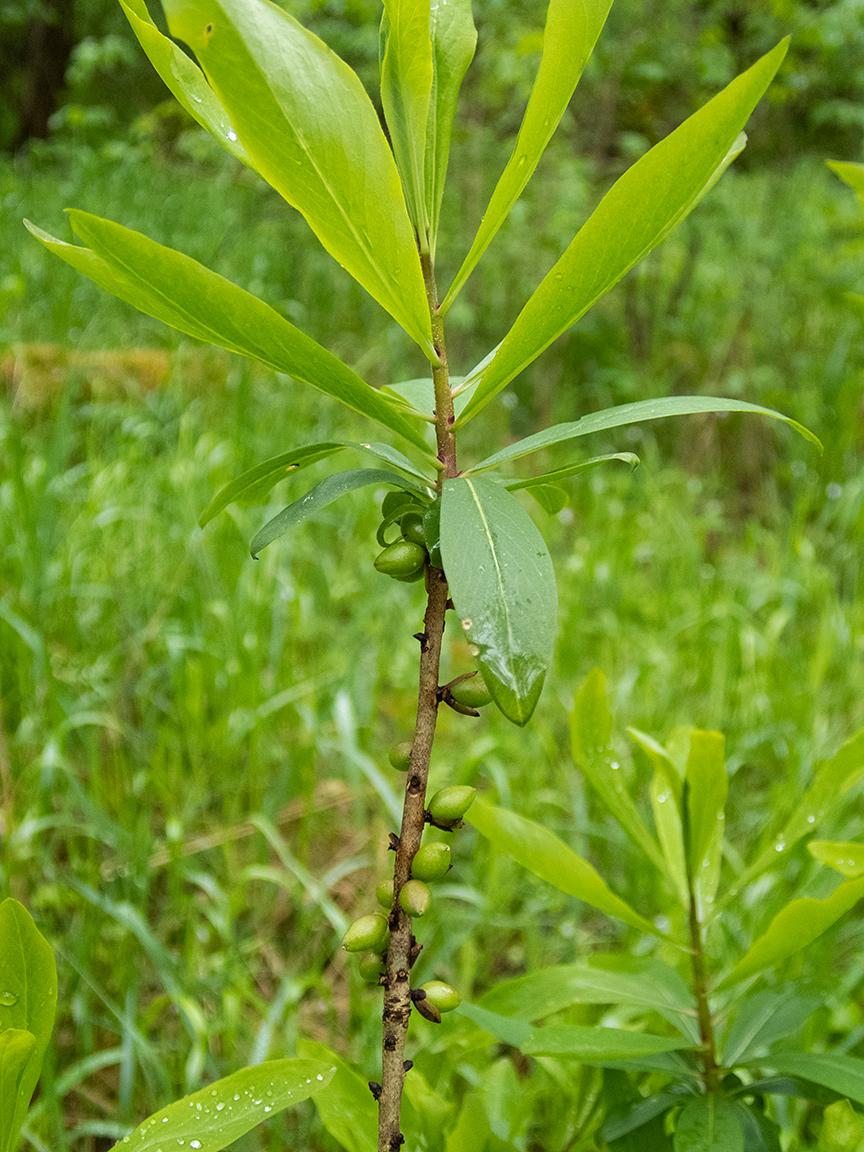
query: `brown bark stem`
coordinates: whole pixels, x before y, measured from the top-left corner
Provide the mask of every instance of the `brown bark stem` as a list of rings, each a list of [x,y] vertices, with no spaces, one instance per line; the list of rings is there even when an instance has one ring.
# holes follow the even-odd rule
[[[440,660],[446,608],[449,594],[445,576],[442,570],[432,567],[427,570],[427,607],[420,642],[421,647],[417,712],[394,870],[394,901],[390,919],[390,941],[387,954],[383,1015],[382,1080],[379,1102],[378,1152],[398,1152],[404,1141],[400,1128],[401,1101],[405,1077],[404,1054],[408,1025],[412,1010],[410,972],[418,950],[412,932],[412,919],[398,906],[399,892],[410,876],[412,862],[420,846],[423,834],[426,791],[437,717]],[[439,313],[434,271],[429,253],[420,253],[429,304],[433,339],[440,363],[432,365],[435,397],[435,424],[438,455],[444,467],[436,483],[439,497],[444,480],[457,475],[455,437],[452,431],[454,416],[442,321]]]

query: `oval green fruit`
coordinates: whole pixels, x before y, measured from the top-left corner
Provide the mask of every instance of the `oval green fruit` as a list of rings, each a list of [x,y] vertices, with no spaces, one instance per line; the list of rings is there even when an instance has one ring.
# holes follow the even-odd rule
[[[376,888],[376,898],[379,904],[389,912],[393,908],[394,885],[394,881],[392,879],[381,882]]]
[[[431,903],[431,893],[426,884],[417,879],[409,879],[401,889],[399,895],[399,903],[403,911],[411,917],[421,917],[427,912]]]
[[[394,769],[402,771],[407,771],[410,765],[410,758],[412,747],[412,741],[403,741],[393,746],[388,754],[388,758],[391,765]]]
[[[442,981],[433,980],[421,986],[426,993],[426,999],[430,1002],[442,1013],[448,1012],[457,1008],[461,1002],[461,997],[457,991]]]
[[[349,952],[380,952],[386,949],[386,945],[389,934],[388,919],[383,915],[375,913],[360,918],[350,925],[344,936],[342,942],[342,947]]]
[[[405,577],[412,576],[424,567],[426,556],[425,548],[406,540],[399,540],[385,548],[374,561],[374,567],[381,573],[395,577]]]
[[[465,706],[477,709],[489,704],[491,700],[491,695],[479,674],[475,674],[468,679],[460,682],[449,689],[450,693],[454,700]]]
[[[359,964],[359,971],[362,978],[368,983],[377,985],[379,981],[379,977],[385,970],[381,957],[373,953],[367,953],[361,957]]]
[[[414,503],[416,498],[410,493],[401,489],[392,489],[386,493],[382,500],[381,509],[382,517],[386,518],[390,516],[400,508]]]
[[[421,847],[415,856],[411,868],[411,877],[423,881],[434,881],[442,879],[450,869],[451,865],[450,860],[451,851],[449,845],[441,843],[431,843]]]
[[[419,512],[411,511],[404,516],[400,522],[400,527],[404,539],[417,544],[425,549],[426,547],[426,542],[423,519]]]
[[[450,786],[436,792],[429,803],[428,810],[430,814],[434,819],[444,822],[460,820],[470,807],[477,791],[471,786]]]

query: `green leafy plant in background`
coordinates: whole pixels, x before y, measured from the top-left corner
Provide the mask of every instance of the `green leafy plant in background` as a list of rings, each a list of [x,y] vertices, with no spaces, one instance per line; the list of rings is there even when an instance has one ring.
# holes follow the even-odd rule
[[[82,247],[27,225],[45,246],[110,292],[189,335],[219,345],[311,385],[386,429],[399,443],[334,441],[292,448],[244,473],[219,493],[200,518],[203,526],[234,501],[255,502],[292,474],[344,451],[375,457],[376,467],[355,467],[329,475],[264,525],[250,544],[253,555],[351,490],[367,486],[390,489],[382,504],[377,569],[403,582],[424,581],[428,602],[420,642],[418,707],[414,732],[392,759],[408,772],[401,827],[392,837],[394,876],[384,893],[385,913],[364,917],[348,930],[346,948],[366,952],[365,971],[384,986],[382,1082],[371,1087],[379,1103],[378,1152],[401,1146],[400,1112],[405,1079],[404,1043],[413,1006],[433,1022],[458,1001],[457,993],[436,984],[412,990],[410,972],[419,950],[411,924],[428,907],[429,894],[416,863],[426,823],[452,832],[470,806],[471,790],[425,798],[438,707],[442,703],[474,716],[487,695],[515,725],[527,724],[540,694],[555,644],[557,599],[553,567],[541,534],[513,492],[526,489],[546,511],[558,511],[567,497],[561,482],[609,461],[636,463],[631,453],[574,457],[568,465],[525,478],[501,470],[519,458],[593,433],[677,414],[742,411],[783,419],[817,444],[811,433],[779,413],[742,401],[696,396],[630,403],[549,427],[465,467],[457,457],[458,433],[692,210],[744,147],[743,126],[782,62],[786,44],[775,47],[639,160],[613,185],[492,351],[465,376],[450,376],[444,324],[449,309],[529,180],[576,87],[611,6],[607,0],[577,5],[551,0],[542,56],[519,136],[468,253],[440,302],[434,262],[455,102],[476,41],[469,0],[386,0],[381,31],[381,95],[392,147],[358,78],[323,42],[268,0],[165,0],[169,38],[156,25],[142,0],[128,0],[123,8],[148,57],[183,107],[227,149],[301,212],[322,244],[404,330],[427,361],[427,377],[393,383],[380,392],[260,299],[192,260],[118,224],[76,210],[69,215]],[[444,686],[438,681],[445,612],[454,608],[477,663]],[[349,1092],[336,1076],[330,1097]]]
[[[477,800],[466,818],[492,845],[556,888],[652,937],[660,956],[598,956],[586,963],[549,968],[498,983],[475,1005],[462,1005],[459,1011],[492,1036],[532,1057],[570,1060],[607,1069],[602,1096],[585,1124],[584,1135],[598,1130],[608,1148],[650,1152],[698,1150],[726,1152],[780,1152],[780,1128],[765,1110],[766,1098],[777,1094],[828,1104],[819,1149],[859,1149],[862,1126],[848,1102],[864,1105],[864,1060],[842,1054],[805,1052],[788,1043],[823,1002],[802,976],[778,984],[775,972],[832,926],[864,897],[864,845],[812,840],[806,845],[812,856],[847,878],[823,899],[801,896],[766,907],[764,898],[757,903],[759,930],[747,950],[731,959],[723,924],[724,914],[821,823],[834,813],[864,773],[864,729],[818,767],[812,782],[767,845],[748,862],[725,841],[725,821],[728,787],[723,735],[708,731],[676,731],[666,748],[640,730],[628,730],[636,753],[650,772],[649,796],[654,828],[645,821],[612,746],[612,725],[602,673],[594,672],[577,692],[571,727],[573,758],[600,800],[640,853],[629,867],[656,869],[670,898],[667,907],[637,910],[616,894],[592,866],[546,827],[505,809]],[[579,1004],[612,1004],[630,1014],[627,1028],[541,1022]],[[651,1072],[656,1086],[643,1096],[622,1072]],[[652,1034],[644,1028],[648,1014],[673,1026],[676,1037]],[[720,886],[723,860],[735,862],[724,892]],[[764,974],[772,977],[771,987],[753,987]]]

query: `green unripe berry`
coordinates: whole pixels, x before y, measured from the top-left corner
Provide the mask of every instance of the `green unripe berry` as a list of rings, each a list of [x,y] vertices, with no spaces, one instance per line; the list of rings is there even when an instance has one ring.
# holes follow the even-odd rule
[[[444,1013],[455,1009],[461,1004],[461,997],[458,992],[444,982],[435,980],[422,985],[422,989],[426,992],[426,999],[437,1008],[439,1012]]]
[[[409,541],[418,544],[425,549],[426,545],[426,541],[423,522],[423,519],[419,512],[411,511],[404,516],[400,522],[400,527],[404,538]]]
[[[450,859],[451,852],[449,845],[441,843],[431,843],[421,847],[415,856],[411,868],[411,877],[423,881],[435,881],[443,878],[451,868]]]
[[[381,573],[395,577],[403,577],[412,576],[424,567],[426,556],[425,549],[419,545],[406,540],[399,540],[385,548],[374,561],[374,567]]]
[[[379,977],[385,970],[381,957],[372,953],[367,953],[361,957],[359,964],[359,972],[364,981],[368,983],[377,985],[379,981]]]
[[[401,889],[399,895],[399,903],[403,911],[411,917],[421,917],[427,912],[431,903],[431,893],[426,884],[417,879],[409,879]]]
[[[429,803],[428,810],[431,816],[438,821],[447,822],[460,820],[470,807],[477,791],[471,786],[450,786],[436,792]]]
[[[393,904],[394,888],[394,881],[390,879],[379,884],[376,888],[376,898],[379,904],[389,912],[392,908]]]
[[[350,952],[381,952],[385,950],[389,934],[389,929],[387,917],[376,913],[359,918],[347,930],[342,941],[343,948]]]
[[[397,744],[392,747],[388,755],[389,762],[394,769],[402,771],[407,771],[410,765],[410,758],[412,747],[412,742],[408,741],[404,741]]]
[[[465,706],[477,709],[486,706],[491,700],[491,695],[481,677],[477,673],[470,678],[452,686],[449,690],[454,700]]]
[[[412,583],[423,579],[425,572],[425,565],[423,565],[415,572],[407,576],[392,577],[400,582]]]

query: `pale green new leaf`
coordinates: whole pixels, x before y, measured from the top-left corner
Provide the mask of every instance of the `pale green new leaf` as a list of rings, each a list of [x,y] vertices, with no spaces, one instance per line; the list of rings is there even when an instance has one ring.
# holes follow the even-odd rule
[[[529,491],[535,487],[556,484],[563,480],[587,471],[592,470],[602,464],[612,461],[618,461],[626,463],[633,469],[639,464],[639,458],[635,454],[627,452],[607,454],[583,460],[573,464],[537,476],[516,480],[506,480],[505,487],[510,491],[527,489]]]
[[[686,831],[685,836],[689,873],[692,879],[699,918],[704,919],[707,909],[713,902],[719,878],[725,819],[725,804],[728,791],[728,777],[725,766],[723,737],[720,733],[696,730],[692,733],[686,771]]]
[[[860,1104],[864,1104],[864,1060],[840,1054],[790,1052],[786,1053],[773,1053],[761,1062],[782,1075],[804,1079],[841,1094]]]
[[[571,98],[605,22],[612,0],[550,0],[544,33],[542,57],[513,153],[494,191],[471,248],[442,305],[442,312],[446,311],[504,221],[532,175]]]
[[[596,870],[546,828],[511,811],[490,805],[477,798],[464,818],[490,841],[496,849],[509,855],[529,871],[554,887],[644,932],[663,937],[662,933],[649,921],[641,916],[611,890]]]
[[[0,1152],[9,1152],[16,1147],[20,1124],[19,1120],[22,1109],[25,1116],[30,1100],[24,1083],[25,1071],[36,1047],[36,1038],[27,1030],[10,1028],[0,1034]]]
[[[419,257],[395,162],[374,108],[356,74],[318,38],[270,0],[165,0],[164,7],[171,32],[190,45],[256,170],[305,217],[323,245],[413,337],[433,362],[437,361]]]
[[[35,1038],[32,1047],[25,1041],[16,1041],[8,1053],[10,1071],[23,1055],[24,1045],[30,1048],[26,1064],[14,1073],[17,1086],[15,1101],[9,1112],[4,1111],[4,1117],[10,1117],[8,1124],[4,1123],[7,1144],[0,1143],[0,1152],[11,1152],[25,1117],[40,1074],[45,1053],[53,1027],[57,998],[56,966],[52,949],[39,932],[27,910],[11,897],[0,903],[0,990],[6,994],[0,1004],[0,1035],[10,1030],[29,1033]]]
[[[482,376],[481,382],[459,422],[464,424],[570,326],[683,219],[707,192],[744,145],[738,136],[783,59],[788,42],[784,41],[750,68],[632,166],[611,189],[527,303]]]
[[[551,1025],[534,1029],[529,1039],[520,1046],[524,1054],[536,1056],[571,1057],[588,1064],[604,1064],[610,1061],[626,1060],[631,1057],[638,1058],[690,1047],[693,1043],[688,1040],[672,1039],[623,1029],[569,1025]]]
[[[666,870],[665,861],[656,841],[646,826],[627,789],[619,763],[611,746],[611,715],[608,709],[605,678],[600,670],[594,670],[577,691],[571,716],[571,750],[574,761],[600,796],[615,820],[662,873]]]
[[[205,1152],[220,1152],[264,1120],[326,1088],[334,1076],[335,1069],[332,1063],[306,1059],[281,1059],[245,1068],[169,1105],[146,1120],[126,1138],[137,1152],[162,1152],[170,1144],[171,1148],[183,1145]]]
[[[205,78],[201,70],[180,47],[159,31],[152,19],[143,0],[119,0],[134,33],[160,77],[178,101],[195,120],[215,137],[224,148],[242,162],[251,166],[251,161],[239,140],[228,115]]]
[[[864,164],[838,161],[827,161],[828,166],[846,183],[854,190],[860,206],[864,209]]]
[[[430,210],[426,198],[426,138],[433,79],[433,57],[430,30],[430,0],[384,0],[382,31],[384,50],[381,66],[381,99],[398,169],[401,175],[409,216],[421,241],[422,249],[426,251],[430,220]]]
[[[748,402],[712,397],[669,397],[621,405],[584,416],[578,420],[552,426],[514,443],[486,458],[470,470],[471,475],[482,472],[506,462],[559,443],[567,442],[592,433],[673,416],[708,413],[743,412],[764,415],[787,423],[821,450],[821,442],[806,428],[780,413]]]
[[[725,1100],[716,1093],[710,1093],[687,1102],[677,1120],[673,1142],[674,1152],[744,1152],[744,1136],[734,1102]]]
[[[774,917],[765,933],[757,939],[745,955],[718,986],[718,990],[726,989],[760,972],[773,967],[800,951],[830,927],[864,896],[864,877],[841,883],[826,899],[803,898],[795,899]]]
[[[315,387],[403,437],[426,454],[429,450],[420,427],[330,353],[258,298],[190,258],[111,221],[75,210],[69,213],[74,230],[92,246],[84,249],[57,239],[25,221],[32,234],[57,255],[105,289],[144,312],[193,337],[252,358]]]
[[[683,837],[682,808],[682,780],[668,752],[650,736],[631,728],[627,732],[655,768],[649,791],[655,825],[666,865],[667,872],[683,908],[688,909],[690,900]]]
[[[380,469],[352,469],[339,472],[327,477],[302,497],[284,509],[265,524],[252,540],[249,551],[255,559],[265,547],[292,528],[315,515],[324,508],[349,492],[373,484],[391,484],[422,495],[422,491],[415,485],[398,474]]]
[[[475,51],[477,36],[472,17],[471,0],[430,0],[430,28],[434,67],[426,143],[426,201],[431,214],[430,229],[430,249],[434,260],[441,205],[448,163],[452,128],[459,89]]]
[[[537,703],[552,655],[557,627],[557,591],[552,563],[543,538],[527,513],[502,485],[488,478],[462,477],[445,481],[441,498],[440,549],[452,599],[484,680],[497,706],[512,723],[526,725]]]
[[[815,859],[830,866],[848,878],[854,878],[860,876],[864,873],[864,844],[850,842],[811,841],[807,845],[807,849]]]

